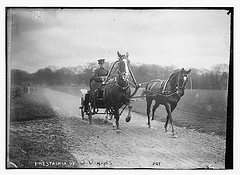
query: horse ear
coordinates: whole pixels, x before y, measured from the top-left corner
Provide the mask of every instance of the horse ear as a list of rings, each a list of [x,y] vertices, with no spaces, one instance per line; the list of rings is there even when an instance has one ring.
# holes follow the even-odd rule
[[[189,70],[185,72],[188,74],[191,72],[191,69],[190,68]]]
[[[117,53],[118,57],[121,57],[121,55],[117,50]]]
[[[182,68],[181,71],[182,74],[184,72],[184,68]]]
[[[127,51],[126,56],[127,59],[129,55]]]

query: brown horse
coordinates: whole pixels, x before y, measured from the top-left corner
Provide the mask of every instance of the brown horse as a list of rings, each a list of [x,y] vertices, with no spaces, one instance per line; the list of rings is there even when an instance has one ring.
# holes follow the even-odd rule
[[[174,71],[170,76],[168,80],[152,80],[151,82],[147,83],[146,87],[142,93],[142,96],[146,95],[147,107],[148,124],[149,128],[151,128],[150,119],[150,108],[153,100],[155,100],[155,103],[152,109],[152,120],[154,120],[154,115],[155,111],[159,106],[160,104],[165,106],[167,113],[168,113],[164,127],[166,132],[167,132],[167,126],[169,121],[169,119],[172,127],[172,132],[174,137],[178,137],[174,131],[172,115],[173,110],[175,109],[180,99],[184,94],[185,87],[187,83],[188,79],[188,74],[190,73],[191,69],[187,71],[182,68],[181,70],[179,69]]]
[[[131,118],[131,113],[130,115],[131,110],[130,101],[131,91],[130,86],[129,79],[131,75],[131,70],[130,72],[129,66],[128,53],[125,55],[121,55],[118,51],[118,55],[119,59],[116,63],[117,65],[117,72],[115,77],[110,80],[107,80],[103,90],[103,96],[104,102],[106,106],[106,110],[111,114],[113,114],[116,121],[116,125],[114,125],[114,129],[117,129],[119,132],[119,117],[120,119],[119,108],[120,108],[124,105],[128,106],[129,110],[129,112],[126,118],[126,122],[129,122]]]

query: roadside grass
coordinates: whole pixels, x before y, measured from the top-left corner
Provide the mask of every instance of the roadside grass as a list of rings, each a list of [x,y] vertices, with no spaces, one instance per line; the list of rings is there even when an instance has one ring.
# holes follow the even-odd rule
[[[46,98],[41,91],[41,88],[39,90],[30,94],[25,94],[24,96],[11,99],[10,108],[10,121],[9,125],[8,150],[8,154],[7,154],[9,161],[13,162],[20,168],[77,168],[77,162],[73,156],[69,153],[68,148],[68,142],[66,137],[62,130],[61,124],[58,117],[51,108],[48,103]]]
[[[24,96],[20,97],[16,97],[11,99],[10,104],[10,120],[11,122],[24,121],[32,120],[42,118],[49,118],[54,117],[56,116],[54,112],[50,107],[45,98],[37,92],[34,92],[30,94],[25,94]]]
[[[78,86],[49,86],[50,89],[51,87],[51,89],[66,93],[73,95],[78,96],[80,97],[81,95],[81,91],[79,90],[84,89],[90,90],[88,89],[90,89],[88,85],[80,85]]]

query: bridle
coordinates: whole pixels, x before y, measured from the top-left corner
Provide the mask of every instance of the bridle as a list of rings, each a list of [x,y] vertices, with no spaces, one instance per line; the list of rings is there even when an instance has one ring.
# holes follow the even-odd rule
[[[128,81],[129,79],[130,74],[128,66],[128,62],[127,64],[128,60],[125,58],[123,58],[123,59],[119,61],[120,62],[118,63],[123,62],[125,70],[121,72],[119,69],[118,74],[118,79],[122,78],[121,79],[127,84],[124,86],[120,86],[118,80],[116,83],[117,88],[121,90],[125,90],[129,88],[129,84],[130,85]]]
[[[178,76],[177,84],[176,88],[176,92],[179,96],[180,95],[184,92],[183,91],[185,88],[186,83],[188,79],[188,74],[181,74],[181,71]],[[183,81],[181,87],[180,84],[180,76],[183,76]]]

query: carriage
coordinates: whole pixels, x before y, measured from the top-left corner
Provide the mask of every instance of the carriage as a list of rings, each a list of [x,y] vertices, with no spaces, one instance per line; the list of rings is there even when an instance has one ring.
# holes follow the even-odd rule
[[[95,114],[104,114],[112,116],[115,115],[116,107],[114,110],[114,105],[110,105],[106,104],[106,101],[104,101],[104,95],[103,97],[104,90],[107,85],[117,81],[117,76],[121,76],[126,74],[127,72],[128,76],[128,77],[126,81],[128,85],[125,87],[118,86],[118,88],[128,89],[131,91],[130,89],[134,89],[133,93],[130,93],[128,97],[129,99],[134,96],[139,88],[139,87],[131,70],[128,66],[129,63],[127,63],[128,59],[127,60],[128,54],[128,52],[126,55],[122,55],[118,53],[119,59],[113,63],[109,72],[102,84],[95,92],[96,94],[94,99],[95,103],[95,111],[93,111],[93,105],[90,101],[90,91],[86,89],[81,89],[81,93],[82,95],[80,98],[80,107],[79,107],[82,118],[83,120],[86,114],[88,117],[89,123],[92,124],[92,116]],[[124,110],[129,104],[127,104],[125,100],[119,104],[117,108],[122,110],[117,114],[121,115]],[[126,63],[124,67],[124,70],[120,71],[119,67],[120,63]]]
[[[97,111],[93,112],[93,107],[90,101],[90,91],[85,89],[81,89],[82,97],[80,97],[80,107],[79,107],[82,118],[83,120],[85,116],[85,113],[88,117],[89,123],[92,124],[92,116],[97,113],[98,114],[105,114],[105,112],[100,112],[99,108],[100,109],[105,109],[106,107],[104,103],[103,96],[103,89],[101,88],[96,91],[97,95],[95,99],[96,110]]]

